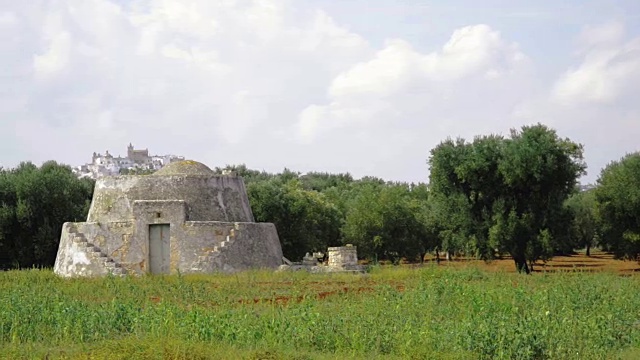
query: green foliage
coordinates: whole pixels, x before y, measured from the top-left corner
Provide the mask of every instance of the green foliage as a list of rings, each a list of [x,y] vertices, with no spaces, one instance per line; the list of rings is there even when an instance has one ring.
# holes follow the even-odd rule
[[[300,259],[306,252],[325,251],[327,246],[337,246],[344,243],[352,243],[360,247],[359,258],[399,260],[402,256],[412,259],[423,256],[427,251],[434,248],[438,238],[430,230],[432,219],[428,214],[428,188],[423,184],[387,183],[380,179],[371,177],[355,180],[348,174],[333,174],[312,172],[304,175],[286,169],[280,174],[254,173],[241,166],[227,166],[227,170],[250,175],[247,188],[253,213],[257,221],[274,223],[277,227],[285,256],[291,259]],[[221,168],[216,172],[223,173]]]
[[[503,160],[500,164],[500,172],[504,178],[505,190],[505,199],[507,206],[515,215],[512,219],[515,229],[514,233],[506,234],[508,243],[502,243],[503,247],[513,255],[518,256],[524,251],[527,261],[534,261],[540,258],[547,259],[551,257],[557,244],[568,240],[565,231],[566,223],[561,220],[566,217],[563,203],[574,190],[579,176],[585,173],[586,166],[583,161],[583,146],[566,139],[559,138],[555,131],[541,125],[522,128],[521,132],[512,131],[511,138],[506,144]]]
[[[416,195],[408,185],[398,185],[386,186],[370,184],[359,189],[358,193],[348,204],[343,232],[344,236],[344,242],[353,244],[358,246],[358,254],[366,258],[399,260],[404,257],[413,260],[417,258],[423,258],[426,252],[436,247],[436,236],[430,231],[427,214],[427,192],[422,188],[415,189]]]
[[[354,180],[350,174],[332,174],[324,172],[310,172],[306,174],[299,177],[303,187],[307,190],[313,190],[317,191],[322,192],[328,189],[340,186],[346,184],[351,184]]]
[[[571,234],[571,249],[564,248],[562,252],[567,252],[576,248],[586,248],[589,256],[591,248],[597,245],[597,241],[599,234],[599,222],[597,214],[597,206],[595,190],[589,190],[576,193],[569,197],[565,204],[566,208],[570,213],[571,220],[569,229]]]
[[[529,272],[527,262],[532,263],[538,259],[548,259],[558,244],[569,239],[561,220],[568,218],[563,202],[574,189],[578,176],[584,173],[585,166],[582,160],[582,146],[558,137],[555,131],[539,124],[534,126],[524,126],[521,131],[512,130],[510,138],[492,135],[477,137],[470,144],[461,139],[444,141],[431,151],[429,162],[431,168],[430,183],[434,205],[435,215],[442,225],[440,233],[443,250],[471,253],[484,259],[491,259],[500,254],[507,253],[512,256],[519,270]]]
[[[86,179],[78,180],[68,167],[49,160],[39,168],[28,162],[20,164],[17,168],[9,170],[0,170],[0,269],[12,267],[53,266],[58,247],[60,233],[63,223],[69,221],[83,221],[87,215],[93,191],[93,181]]]
[[[597,182],[598,186],[595,191],[599,217],[602,225],[602,246],[606,249],[613,252],[618,257],[630,259],[637,259],[640,254],[640,152],[627,155],[618,161],[613,162],[603,169]]]
[[[246,184],[249,184],[255,181],[265,181],[271,179],[276,176],[265,171],[260,171],[248,169],[244,163],[239,165],[226,165],[224,168],[216,167],[212,170],[217,174],[222,174],[225,172],[230,172],[242,177]]]
[[[256,221],[274,223],[277,229],[282,246],[284,256],[293,260],[301,259],[306,252],[319,251],[326,251],[326,247],[339,245],[342,218],[339,209],[328,201],[322,193],[303,189],[299,180],[294,179],[284,182],[280,177],[266,181],[252,182],[246,187]]]
[[[429,266],[418,269],[397,268],[379,268],[366,276],[357,276],[296,273],[249,272],[235,275],[184,276],[63,280],[48,271],[13,271],[0,274],[0,358],[60,358],[65,355],[75,358],[207,359],[212,358],[359,358],[422,359],[426,358],[487,359],[590,359],[615,358],[640,346],[640,328],[636,309],[640,308],[640,278],[586,273],[544,275],[524,278],[511,274],[486,273],[476,269],[455,270]]]

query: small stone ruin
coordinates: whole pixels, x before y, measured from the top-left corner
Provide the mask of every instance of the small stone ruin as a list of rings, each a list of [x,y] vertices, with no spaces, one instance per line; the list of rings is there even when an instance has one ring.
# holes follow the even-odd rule
[[[346,246],[340,247],[328,247],[328,266],[334,268],[350,269],[358,266],[357,247],[350,244]]]
[[[337,247],[329,247],[327,252],[328,258],[326,265],[322,261],[324,254],[320,253],[306,254],[302,261],[294,263],[287,261],[286,264],[279,267],[279,271],[294,270],[306,270],[310,272],[365,272],[366,267],[358,264],[357,251],[357,247],[350,244],[345,246]]]

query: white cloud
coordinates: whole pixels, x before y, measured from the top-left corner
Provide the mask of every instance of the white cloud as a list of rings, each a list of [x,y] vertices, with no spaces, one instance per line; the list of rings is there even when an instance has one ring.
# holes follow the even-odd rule
[[[384,96],[396,92],[411,80],[411,75],[416,73],[418,65],[420,61],[420,54],[416,53],[408,43],[402,40],[392,40],[387,43],[385,48],[377,53],[374,59],[357,64],[347,71],[343,72],[334,79],[329,90],[329,96],[334,97],[372,93]]]
[[[287,167],[298,170],[349,171],[357,176],[373,175],[396,180],[425,181],[428,175],[426,161],[430,149],[445,138],[507,131],[522,124],[540,121],[556,125],[563,135],[587,140],[602,149],[602,158],[613,159],[611,148],[623,153],[633,147],[640,129],[633,122],[640,114],[632,90],[637,88],[638,41],[617,22],[585,29],[576,44],[576,64],[569,69],[539,69],[546,59],[535,58],[532,49],[546,48],[549,38],[533,41],[522,28],[496,23],[474,25],[473,17],[450,19],[428,16],[433,7],[412,11],[411,5],[403,5],[401,14],[380,6],[373,32],[362,32],[369,13],[350,3],[352,13],[361,15],[362,21],[338,12],[342,3],[322,3],[320,8],[302,0],[60,0],[50,1],[11,1],[0,14],[0,77],[0,141],[5,167],[28,158],[37,162],[52,159],[79,165],[94,151],[122,153],[129,141],[158,153],[182,154],[213,166],[244,162],[249,166],[274,171]],[[404,34],[387,23],[387,15],[413,22]],[[623,132],[626,140],[619,143],[599,137],[609,130]],[[554,101],[581,106],[562,107],[548,98],[556,79]],[[564,59],[571,50],[563,48],[553,59]]]
[[[66,68],[70,60],[71,54],[72,38],[70,33],[66,31],[63,24],[64,20],[61,12],[53,12],[45,17],[42,29],[42,38],[45,45],[42,52],[34,56],[33,61],[33,65],[37,76],[43,78],[47,78],[55,75]]]
[[[71,46],[71,35],[67,32],[61,32],[51,38],[47,49],[43,54],[34,56],[34,60],[33,61],[35,70],[38,76],[45,77],[52,76],[65,69],[69,62]]]
[[[578,39],[580,44],[587,49],[594,46],[603,45],[617,44],[623,39],[625,30],[624,31],[624,26],[621,22],[614,21],[596,26],[585,26],[582,31]]]
[[[4,12],[0,12],[0,27],[11,27],[18,23],[18,19],[15,13],[7,11],[2,11]]]
[[[599,27],[587,27],[580,36],[581,41],[586,47],[582,54],[583,59],[581,64],[566,71],[556,83],[552,93],[554,100],[565,105],[579,105],[585,103],[613,104],[621,96],[630,91],[630,87],[636,85],[640,79],[640,37],[625,41],[623,39],[624,32],[622,24],[616,23],[609,23]]]
[[[515,79],[515,74],[527,67],[526,57],[515,44],[505,41],[498,32],[485,25],[463,27],[454,31],[449,41],[437,52],[423,54],[415,50],[408,42],[398,39],[388,41],[383,49],[377,52],[372,59],[357,64],[335,77],[328,91],[330,105],[311,105],[301,113],[297,129],[301,141],[310,142],[314,137],[331,129],[369,122],[368,126],[381,126],[398,121],[417,121],[408,119],[413,114],[427,119],[431,117],[444,118],[445,114],[441,112],[454,95],[455,101],[464,102],[459,97],[464,90],[480,86],[491,89],[495,86],[492,82],[503,77]]]
[[[359,64],[335,78],[328,94],[334,97],[354,94],[375,93],[385,96],[399,91],[414,81],[439,82],[448,82],[462,79],[472,75],[482,75],[494,79],[526,59],[516,45],[505,42],[498,33],[486,25],[467,26],[456,30],[441,51],[428,54],[419,54],[408,42],[399,39],[388,41],[384,49],[378,52],[374,59]]]
[[[587,181],[595,181],[599,175],[601,168],[613,160],[617,160],[626,153],[640,150],[637,140],[640,135],[640,105],[635,96],[640,90],[640,36],[630,38],[625,32],[623,24],[616,22],[606,22],[598,26],[586,26],[578,36],[576,63],[560,74],[547,93],[527,101],[519,110],[519,115],[528,119],[541,119],[558,130],[562,134],[585,145],[585,157],[589,165]]]
[[[440,53],[430,54],[425,62],[425,69],[432,78],[443,80],[456,80],[474,74],[487,74],[491,77],[495,77],[503,71],[507,71],[526,59],[525,55],[520,51],[518,45],[514,43],[509,43],[503,39],[500,33],[483,24],[474,26],[468,26],[455,31]]]
[[[326,107],[315,105],[311,105],[304,109],[300,115],[300,119],[297,130],[301,140],[305,143],[309,143],[312,142],[314,135],[318,131],[320,124],[323,120],[327,121],[331,118],[328,115]]]
[[[41,13],[31,11],[28,6],[16,8],[31,26],[21,32],[32,37],[24,40],[34,48],[30,61],[35,79],[48,81],[44,83],[30,82],[28,91],[29,107],[22,119],[34,127],[45,125],[61,131],[50,131],[48,136],[67,134],[73,138],[83,136],[94,140],[97,147],[117,146],[115,139],[130,137],[124,141],[149,141],[148,147],[161,146],[166,149],[174,145],[167,138],[181,137],[185,140],[173,152],[186,152],[188,156],[199,157],[201,148],[212,147],[211,152],[221,154],[209,161],[226,161],[225,157],[243,142],[256,143],[253,139],[282,131],[306,104],[305,99],[322,94],[330,78],[371,51],[364,38],[338,25],[324,11],[293,8],[289,1],[217,1],[139,0],[125,7],[108,0],[68,1],[50,2]],[[30,157],[40,158],[52,155],[44,150]],[[66,161],[76,163],[85,159],[76,155]],[[94,127],[98,132],[78,132]],[[34,81],[23,77],[21,81]]]
[[[312,51],[322,48],[320,47],[341,49],[343,51],[348,51],[352,49],[361,49],[368,46],[367,41],[359,35],[349,31],[347,28],[337,25],[331,17],[323,11],[317,9],[312,26],[305,31],[301,46],[301,50]]]

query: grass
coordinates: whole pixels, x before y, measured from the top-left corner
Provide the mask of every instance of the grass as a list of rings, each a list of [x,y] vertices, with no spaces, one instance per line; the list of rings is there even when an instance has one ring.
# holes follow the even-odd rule
[[[136,278],[60,279],[49,271],[37,270],[0,272],[0,358],[21,359],[298,359],[442,358],[449,359],[574,359],[637,358],[640,352],[640,277],[618,275],[612,272],[539,273],[527,276],[468,267],[425,266],[420,268],[375,268],[366,275],[253,272],[231,275],[183,276],[152,276]]]

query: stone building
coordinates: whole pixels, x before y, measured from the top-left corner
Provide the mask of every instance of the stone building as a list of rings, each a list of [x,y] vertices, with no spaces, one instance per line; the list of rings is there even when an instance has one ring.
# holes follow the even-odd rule
[[[97,180],[87,221],[80,223],[67,223],[63,225],[59,248],[54,268],[55,273],[62,276],[100,276],[112,273],[117,275],[151,273],[156,274],[230,272],[254,268],[277,268],[283,261],[281,246],[275,226],[270,223],[255,223],[242,178],[237,176],[217,175],[203,164],[193,161],[181,161],[169,164],[151,175],[108,176]]]
[[[140,150],[135,150],[132,144],[130,143],[127,148],[127,158],[132,160],[133,162],[138,163],[143,163],[148,162],[150,158],[149,154],[148,149]]]

